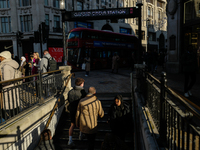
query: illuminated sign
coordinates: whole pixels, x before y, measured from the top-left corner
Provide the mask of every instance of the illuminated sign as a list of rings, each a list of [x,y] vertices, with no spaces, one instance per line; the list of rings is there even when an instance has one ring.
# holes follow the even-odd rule
[[[123,48],[132,48],[135,46],[132,44],[120,43],[114,42],[110,42],[98,41],[94,41],[94,47],[116,47],[120,48],[118,47]]]
[[[98,20],[116,18],[120,19],[121,18],[132,18],[137,17],[139,16],[139,12],[138,8],[134,7],[130,7],[126,8],[120,8],[108,9],[96,10],[92,10],[74,11],[64,11],[62,12],[63,16],[63,21],[69,21],[86,20]]]

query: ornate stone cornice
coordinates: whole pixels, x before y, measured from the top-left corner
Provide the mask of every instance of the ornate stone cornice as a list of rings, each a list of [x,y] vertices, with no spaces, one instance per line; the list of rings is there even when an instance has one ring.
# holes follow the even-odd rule
[[[30,6],[26,7],[18,7],[18,9],[20,12],[20,14],[31,14],[32,10],[31,12],[32,7]]]
[[[0,9],[0,16],[4,16],[5,15],[6,16],[10,14],[10,10],[12,9],[8,8],[10,9]]]

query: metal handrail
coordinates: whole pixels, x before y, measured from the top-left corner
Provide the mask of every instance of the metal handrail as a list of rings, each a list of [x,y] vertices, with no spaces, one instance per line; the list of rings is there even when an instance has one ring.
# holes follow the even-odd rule
[[[185,105],[183,106],[191,112],[191,113],[197,117],[198,117],[199,120],[200,118],[200,114],[194,109],[197,109],[200,113],[200,107],[195,104],[188,99],[184,97],[180,94],[177,92],[176,92],[169,87],[166,87],[167,90],[174,96],[178,98],[179,101],[180,99],[179,103],[180,101],[182,105]],[[193,107],[195,108],[192,108]]]
[[[0,84],[8,83],[9,82],[13,82],[25,79],[33,77],[39,76],[39,74],[34,74],[36,75],[33,75],[22,77],[9,80],[1,81],[0,80]],[[53,73],[62,71],[65,69],[59,69],[61,70],[57,70],[48,72],[42,73],[42,75]]]
[[[66,78],[68,78],[66,83],[63,89],[62,90],[62,91],[59,97],[57,99],[57,101],[56,101],[54,106],[50,114],[44,129],[43,131],[48,128],[54,114],[59,105],[58,105],[61,100],[61,97],[60,96],[62,96],[68,84],[70,79],[71,79],[72,75],[73,75],[74,78],[76,76],[74,75],[76,74],[72,73]],[[40,137],[40,140],[38,144],[39,145],[42,139]]]

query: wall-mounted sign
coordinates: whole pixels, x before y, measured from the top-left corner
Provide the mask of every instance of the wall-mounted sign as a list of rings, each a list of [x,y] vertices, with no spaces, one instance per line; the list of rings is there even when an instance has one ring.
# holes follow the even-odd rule
[[[64,11],[62,12],[63,16],[63,21],[69,21],[86,20],[97,20],[117,18],[119,19],[122,18],[131,18],[138,17],[139,13],[139,12],[138,8],[134,7],[129,7],[125,8],[120,8],[108,9],[96,10],[92,10],[74,11]]]
[[[54,59],[58,62],[62,62],[63,54],[63,48],[57,47],[50,47],[48,48],[50,55],[54,58],[56,58]]]

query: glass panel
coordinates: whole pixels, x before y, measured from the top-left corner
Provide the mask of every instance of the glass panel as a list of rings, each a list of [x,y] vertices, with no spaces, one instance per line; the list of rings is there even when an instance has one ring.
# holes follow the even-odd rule
[[[0,0],[0,8],[7,8],[6,1],[7,0]]]
[[[45,5],[48,6],[48,0],[45,0]]]
[[[23,20],[23,16],[20,17],[21,23],[21,31],[24,32],[24,27]]]
[[[77,10],[83,10],[83,3],[78,1],[77,2]]]
[[[71,32],[68,37],[68,39],[77,38],[79,38],[80,34],[80,32]]]
[[[49,26],[49,14],[45,14],[45,24]]]

